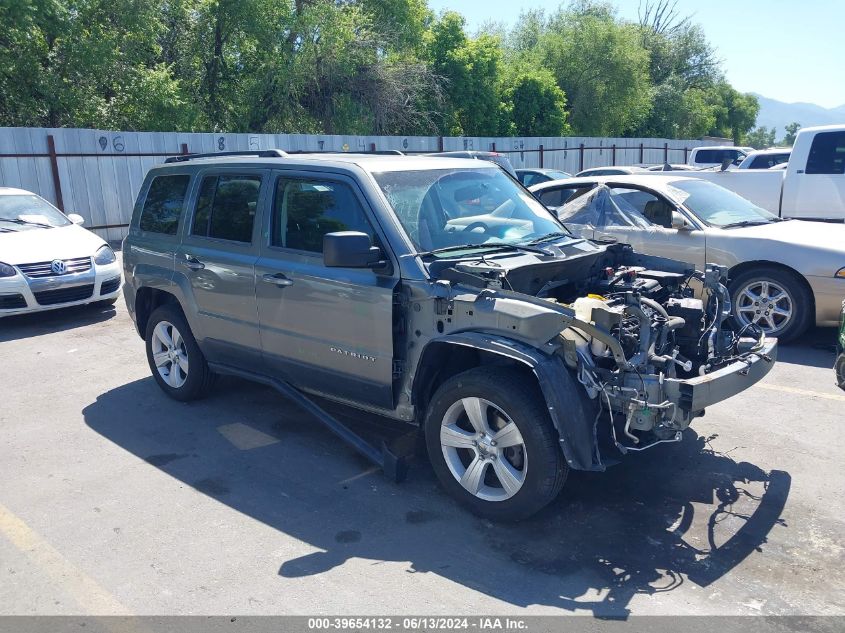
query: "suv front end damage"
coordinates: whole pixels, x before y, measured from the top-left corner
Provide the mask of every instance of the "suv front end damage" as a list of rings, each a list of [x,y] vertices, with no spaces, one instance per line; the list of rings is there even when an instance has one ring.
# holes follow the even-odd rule
[[[524,256],[463,260],[438,269],[443,337],[513,358],[532,367],[539,380],[570,467],[601,471],[610,456],[599,448],[604,437],[620,452],[641,451],[664,442],[680,441],[683,430],[709,406],[739,393],[765,377],[775,363],[777,342],[752,327],[736,333],[728,324],[731,308],[724,268],[709,265],[703,273],[675,260],[636,254],[626,245],[591,245],[546,263],[523,264]],[[562,398],[552,392],[562,381],[561,372],[569,372],[581,393],[566,392]],[[567,415],[575,397],[587,401],[579,415]],[[700,284],[702,299],[694,298],[692,284]]]

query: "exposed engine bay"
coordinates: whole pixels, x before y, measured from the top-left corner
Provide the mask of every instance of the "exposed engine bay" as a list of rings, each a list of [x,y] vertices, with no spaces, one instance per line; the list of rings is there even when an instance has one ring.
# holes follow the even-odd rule
[[[680,380],[707,376],[763,350],[766,336],[755,326],[736,333],[730,323],[731,306],[725,267],[709,266],[702,272],[675,260],[636,254],[628,245],[602,245],[582,240],[574,240],[558,248],[543,244],[549,250],[548,258],[524,253],[508,253],[432,263],[431,272],[454,287],[472,287],[480,291],[473,303],[478,306],[481,301],[531,300],[536,305],[551,305],[564,316],[567,325],[544,346],[562,357],[598,410],[597,428],[602,417],[611,420],[608,429],[614,445],[622,452],[643,450],[661,442],[677,441],[692,419],[705,413],[689,398],[670,397]],[[483,327],[483,309],[472,311],[476,327]],[[502,329],[503,318],[499,314],[495,329]],[[523,327],[511,326],[516,337]]]

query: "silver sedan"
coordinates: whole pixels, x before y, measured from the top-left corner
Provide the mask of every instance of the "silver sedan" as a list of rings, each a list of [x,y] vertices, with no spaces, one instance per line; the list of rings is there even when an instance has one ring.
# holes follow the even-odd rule
[[[681,176],[621,175],[601,177],[579,178],[543,183],[529,188],[540,201],[555,212],[572,231],[591,239],[613,239],[631,244],[636,251],[690,262],[702,270],[706,262],[728,266],[734,317],[741,328],[756,324],[769,335],[788,340],[799,336],[813,323],[820,326],[836,326],[845,292],[845,225],[797,220],[782,220],[730,191],[713,183]]]

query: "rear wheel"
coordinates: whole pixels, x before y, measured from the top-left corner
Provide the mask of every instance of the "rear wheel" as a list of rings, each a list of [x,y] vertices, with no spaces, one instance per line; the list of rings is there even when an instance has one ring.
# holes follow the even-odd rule
[[[187,401],[204,397],[211,388],[214,376],[208,366],[204,356],[199,348],[181,311],[174,306],[164,305],[153,311],[147,323],[145,340],[148,362],[154,378],[165,393],[176,400]]]
[[[531,515],[553,500],[564,483],[568,470],[542,397],[535,382],[521,372],[502,368],[475,368],[449,379],[438,389],[431,402],[425,421],[426,447],[436,475],[447,491],[477,514],[499,520],[518,520]]]
[[[758,326],[769,336],[788,341],[795,339],[806,331],[810,324],[813,311],[811,293],[796,275],[787,271],[774,268],[755,268],[739,274],[731,281],[730,288],[734,317],[740,330],[752,323]]]

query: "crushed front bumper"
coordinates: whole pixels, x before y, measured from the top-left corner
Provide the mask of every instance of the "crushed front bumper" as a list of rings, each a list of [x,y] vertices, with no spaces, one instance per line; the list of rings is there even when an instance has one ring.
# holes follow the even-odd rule
[[[767,339],[760,351],[746,354],[744,358],[706,375],[688,379],[665,379],[664,388],[668,399],[676,404],[679,409],[690,412],[693,416],[700,413],[707,407],[729,398],[749,388],[767,375],[774,365],[777,354],[777,339]]]

